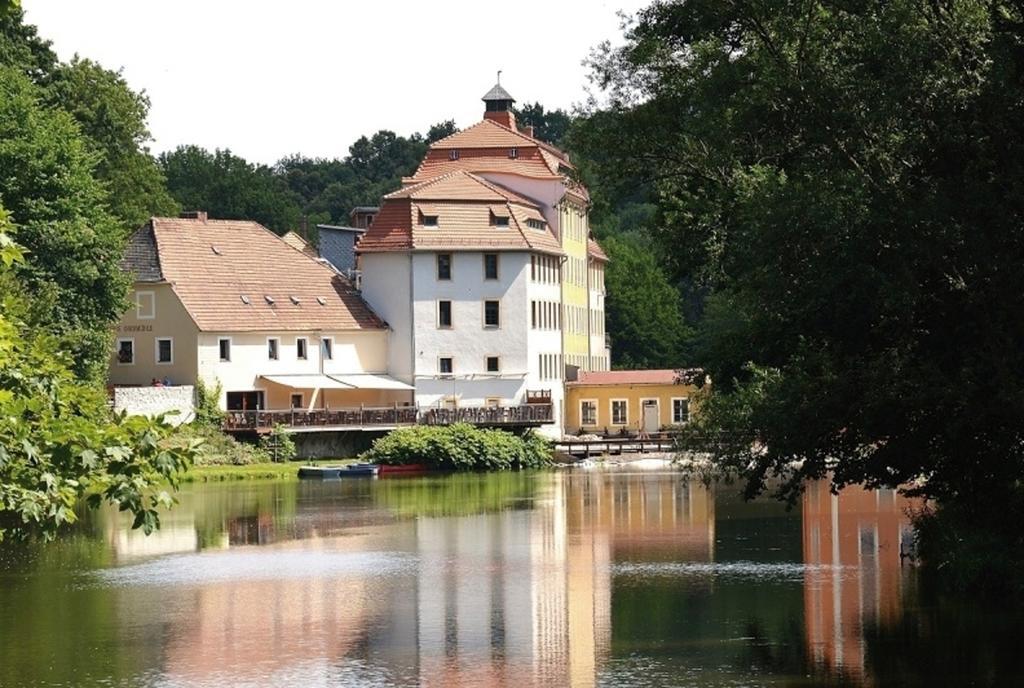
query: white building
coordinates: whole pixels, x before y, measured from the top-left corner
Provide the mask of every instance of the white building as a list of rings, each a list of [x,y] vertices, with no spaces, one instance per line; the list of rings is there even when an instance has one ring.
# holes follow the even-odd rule
[[[465,171],[455,171],[387,195],[373,225],[359,243],[363,297],[392,328],[388,364],[390,374],[415,386],[419,407],[516,406],[526,403],[528,391],[545,392],[556,401],[561,398],[558,363],[561,353],[558,267],[563,254],[538,207],[529,200]]]
[[[124,263],[134,277],[133,307],[121,318],[108,378],[112,386],[141,386],[159,382],[175,385],[202,384],[221,387],[220,406],[227,410],[322,410],[365,406],[384,407],[411,403],[411,387],[387,376],[388,354],[388,327],[370,308],[342,275],[252,221],[208,220],[203,212],[187,218],[154,218],[133,235]]]
[[[522,404],[530,391],[551,391],[557,429],[563,421],[562,387],[567,365],[583,370],[607,370],[611,361],[605,338],[603,269],[608,258],[589,234],[587,190],[573,179],[574,168],[565,153],[533,136],[532,129],[518,130],[512,110],[513,98],[498,85],[486,95],[484,121],[432,144],[416,173],[403,181],[405,188],[386,197],[381,211],[358,245],[364,298],[392,327],[389,368],[395,376],[416,386],[416,402],[422,407]],[[487,276],[487,261],[498,262],[497,276]]]

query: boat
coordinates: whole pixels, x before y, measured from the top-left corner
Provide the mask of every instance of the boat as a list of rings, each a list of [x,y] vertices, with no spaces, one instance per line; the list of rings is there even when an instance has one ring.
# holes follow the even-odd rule
[[[428,472],[427,466],[423,464],[415,464],[393,465],[384,464],[380,466],[379,473],[382,476],[386,475],[417,474]]]
[[[360,463],[356,464],[332,466],[303,466],[299,468],[298,478],[329,479],[337,479],[349,477],[373,477],[377,475],[380,467],[375,464]]]

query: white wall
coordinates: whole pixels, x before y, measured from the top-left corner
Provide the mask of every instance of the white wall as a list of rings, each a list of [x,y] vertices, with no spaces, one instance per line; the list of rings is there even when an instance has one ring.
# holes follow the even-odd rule
[[[488,397],[500,397],[503,404],[521,403],[529,369],[529,302],[527,298],[527,283],[529,275],[529,253],[499,252],[498,280],[484,280],[483,252],[452,252],[452,280],[437,280],[436,252],[413,253],[414,343],[417,401],[422,407],[435,405],[446,396],[455,395],[461,405],[483,405]],[[484,300],[500,301],[500,328],[484,329]],[[452,329],[438,328],[438,303],[441,299],[452,301]],[[453,357],[454,378],[439,380],[439,358],[443,356]],[[486,371],[486,356],[499,356],[501,369],[498,375]]]
[[[412,316],[410,285],[411,253],[367,253],[360,256],[362,296],[376,313],[389,324],[391,330],[388,337],[388,354],[387,367],[389,374],[409,384],[413,384],[414,376],[412,345],[412,334],[414,327]]]
[[[387,331],[339,331],[335,332],[200,333],[198,340],[199,377],[208,385],[222,384],[221,406],[225,405],[227,391],[266,390],[266,384],[259,376],[276,374],[363,373],[385,373],[387,369]],[[333,337],[333,359],[321,362],[321,337]],[[231,339],[230,361],[220,361],[219,342],[221,338]],[[279,360],[268,359],[268,338],[277,338],[279,342]],[[305,337],[307,341],[307,360],[298,360],[296,338]]]
[[[180,385],[176,386],[114,387],[113,407],[116,412],[125,412],[130,415],[143,415],[151,417],[164,413],[169,414],[165,420],[174,426],[193,421],[195,416],[194,399],[194,387],[190,385]]]

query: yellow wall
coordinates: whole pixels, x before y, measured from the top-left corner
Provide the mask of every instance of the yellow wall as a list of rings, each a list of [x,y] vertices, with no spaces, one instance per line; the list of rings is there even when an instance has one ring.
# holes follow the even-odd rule
[[[587,268],[588,262],[587,243],[588,227],[586,209],[566,200],[560,205],[559,219],[561,242],[567,258],[562,270],[563,335],[564,359],[565,364],[580,366],[583,370],[589,370],[589,344],[587,326],[589,319],[589,293],[587,287]]]
[[[623,428],[638,432],[642,423],[642,400],[655,398],[659,400],[659,416],[661,426],[672,425],[672,398],[686,398],[690,400],[689,411],[692,418],[695,409],[694,398],[698,389],[691,385],[581,385],[577,383],[567,383],[566,388],[566,410],[565,429],[566,433],[574,433],[580,430],[580,402],[584,400],[595,400],[597,404],[596,425],[583,426],[583,430],[603,431],[606,427],[609,431],[617,431]],[[624,426],[612,424],[611,403],[613,399],[627,399],[627,422]]]
[[[118,345],[116,341],[109,362],[109,384],[124,386],[149,385],[154,378],[160,379],[169,378],[173,385],[194,384],[197,373],[197,344],[198,329],[169,284],[138,283],[130,296],[131,306],[122,318],[116,329],[116,340],[129,339],[134,341],[135,359],[133,364],[120,364],[117,358]],[[156,364],[156,338],[173,338],[171,364]],[[139,293],[152,293],[155,301],[155,310],[152,318],[138,318],[137,300]]]

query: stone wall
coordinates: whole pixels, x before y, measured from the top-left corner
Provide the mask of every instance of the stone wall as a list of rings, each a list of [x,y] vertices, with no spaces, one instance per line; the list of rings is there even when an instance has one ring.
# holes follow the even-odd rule
[[[194,387],[190,385],[180,386],[160,386],[114,387],[114,411],[125,411],[130,415],[139,415],[154,416],[161,413],[168,413],[167,421],[173,425],[177,425],[193,420],[195,415],[195,394]]]
[[[352,458],[369,449],[374,439],[386,435],[388,431],[331,431],[329,432],[310,432],[294,433],[292,437],[296,444],[297,458],[304,459],[339,458]]]

